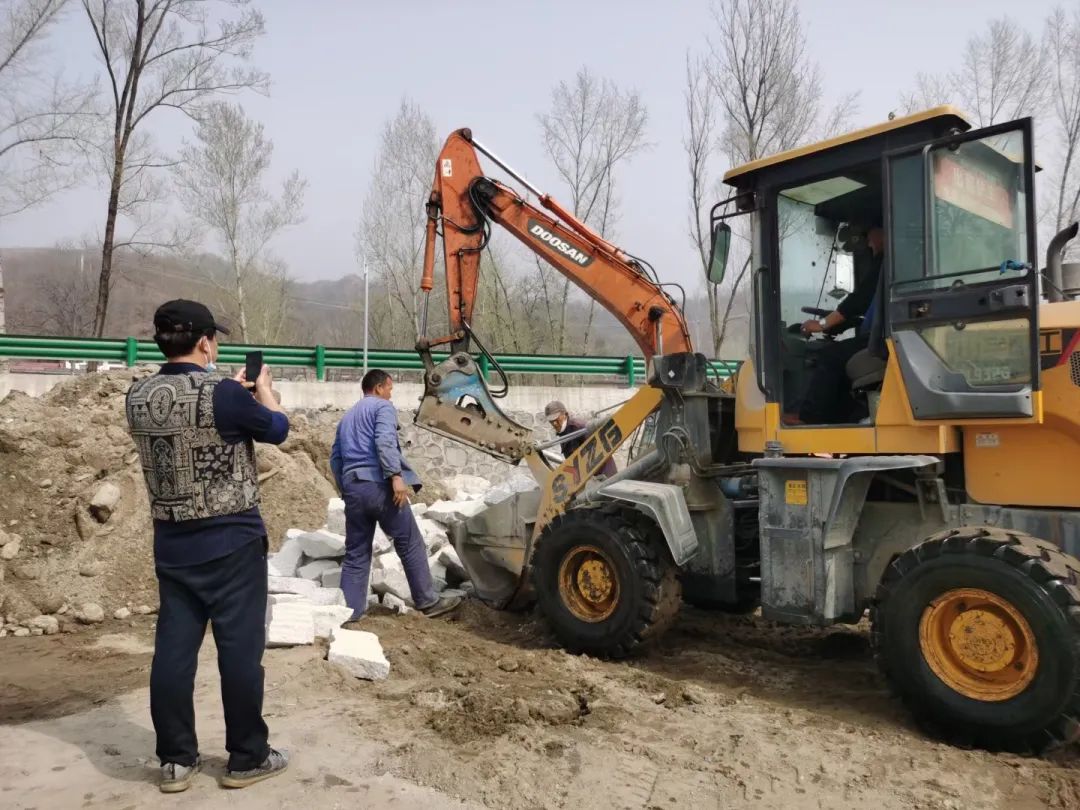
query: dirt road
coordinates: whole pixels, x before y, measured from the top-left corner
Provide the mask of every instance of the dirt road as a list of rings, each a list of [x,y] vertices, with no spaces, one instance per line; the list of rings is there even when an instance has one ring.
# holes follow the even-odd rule
[[[199,725],[208,770],[175,807],[296,807],[316,799],[320,807],[665,808],[910,808],[972,810],[1080,807],[1080,751],[1073,747],[1042,760],[961,750],[930,741],[913,728],[901,708],[884,694],[868,651],[866,635],[856,630],[807,631],[776,627],[758,618],[717,616],[687,609],[659,649],[635,663],[608,663],[559,652],[533,616],[498,614],[472,603],[453,621],[374,616],[367,618],[393,665],[390,680],[375,684],[344,678],[313,648],[268,651],[266,711],[275,741],[296,754],[291,773],[236,795],[214,784],[223,767],[223,731],[211,641],[207,641],[197,694]],[[126,626],[74,636],[4,639],[0,671],[0,807],[44,807],[135,808],[158,802],[146,688],[153,617],[141,617]]]

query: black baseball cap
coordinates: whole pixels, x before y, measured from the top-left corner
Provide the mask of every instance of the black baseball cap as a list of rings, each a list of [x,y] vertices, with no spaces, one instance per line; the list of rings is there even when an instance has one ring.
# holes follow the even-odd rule
[[[155,313],[153,321],[157,333],[191,332],[200,333],[212,330],[228,335],[229,330],[217,323],[209,309],[204,305],[198,302],[182,299],[176,299],[162,304]]]

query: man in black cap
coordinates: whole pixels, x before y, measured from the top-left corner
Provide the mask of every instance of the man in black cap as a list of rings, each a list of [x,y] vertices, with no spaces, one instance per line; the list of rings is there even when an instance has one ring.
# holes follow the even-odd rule
[[[154,558],[159,585],[160,605],[150,683],[151,710],[161,768],[160,791],[173,794],[187,789],[200,766],[192,698],[198,655],[209,620],[217,649],[229,760],[222,786],[241,788],[284,771],[288,763],[287,755],[270,747],[262,710],[264,673],[261,664],[264,646],[267,597],[267,538],[260,512],[254,441],[281,444],[290,426],[272,391],[270,371],[264,366],[257,380],[247,382],[244,371],[231,380],[213,373],[218,352],[217,333],[228,334],[203,304],[178,299],[163,304],[154,315],[155,341],[167,359],[156,375],[134,382],[127,395],[126,409],[129,428],[140,455],[154,521]]]
[[[579,418],[570,416],[565,405],[561,401],[553,400],[545,406],[544,415],[557,436],[567,436],[583,430],[587,427],[586,422]],[[564,458],[568,458],[574,452],[584,443],[590,434],[586,434],[576,438],[569,439],[560,443],[560,448]],[[609,457],[597,474],[606,478],[615,474],[617,470],[614,458]]]

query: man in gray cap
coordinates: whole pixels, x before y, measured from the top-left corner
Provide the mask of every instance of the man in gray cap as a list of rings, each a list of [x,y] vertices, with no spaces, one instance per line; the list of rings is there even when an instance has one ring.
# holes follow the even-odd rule
[[[544,411],[545,418],[551,425],[557,436],[566,436],[581,431],[587,427],[587,423],[582,419],[570,416],[564,404],[560,401],[554,400],[546,405]],[[563,441],[560,445],[564,458],[567,458],[585,442],[589,434]],[[609,458],[597,474],[607,477],[614,475],[617,469],[613,458]]]

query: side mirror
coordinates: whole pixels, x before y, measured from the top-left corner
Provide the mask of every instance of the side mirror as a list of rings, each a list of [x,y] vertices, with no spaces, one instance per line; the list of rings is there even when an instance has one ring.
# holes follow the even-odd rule
[[[720,222],[713,230],[711,248],[707,276],[709,282],[717,285],[722,282],[725,274],[731,239],[731,227],[725,222]]]

